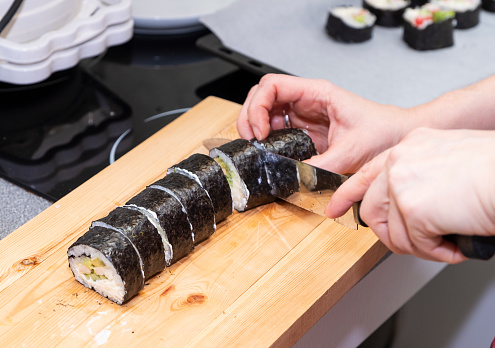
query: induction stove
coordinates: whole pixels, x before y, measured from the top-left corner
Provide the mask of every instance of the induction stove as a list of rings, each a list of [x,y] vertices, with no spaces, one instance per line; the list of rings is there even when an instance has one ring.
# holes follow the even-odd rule
[[[205,98],[212,95],[239,103],[243,102],[250,88],[259,81],[260,75],[244,70],[214,54],[198,48],[195,41],[209,32],[202,31],[182,35],[154,36],[136,35],[126,44],[110,48],[103,54],[97,57],[83,60],[74,68],[53,74],[49,79],[35,85],[19,86],[4,83],[0,84],[0,176],[51,201],[56,201],[77,187]]]

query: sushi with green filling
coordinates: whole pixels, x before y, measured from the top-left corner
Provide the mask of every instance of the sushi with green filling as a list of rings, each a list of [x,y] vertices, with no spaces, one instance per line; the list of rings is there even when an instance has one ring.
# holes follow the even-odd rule
[[[177,198],[162,190],[147,187],[147,188],[128,201],[124,207],[141,211],[155,226],[159,232],[164,246],[166,263],[169,265],[190,253],[193,249],[192,226],[189,221],[185,210]]]
[[[472,28],[478,25],[480,20],[481,0],[432,0],[431,3],[440,6],[442,10],[451,11],[455,11],[455,29],[467,29]]]
[[[187,213],[187,217],[192,226],[192,237],[195,245],[205,240],[215,232],[216,228],[213,206],[206,192],[195,180],[183,175],[175,173],[170,173],[162,179],[153,183],[150,188],[163,190],[177,199]]]
[[[185,175],[193,179],[204,188],[213,205],[215,216],[215,223],[219,223],[233,213],[233,204],[231,196],[230,187],[226,178],[219,164],[209,156],[201,154],[193,154],[193,155],[168,169],[168,174],[175,173]]]
[[[262,155],[264,151],[261,151],[249,141],[244,139],[236,139],[217,148],[212,149],[209,154],[221,167],[225,175],[230,186],[234,207],[237,211],[242,212],[267,203],[273,202],[276,198],[270,192],[271,188],[268,182]]]
[[[444,48],[454,46],[454,40],[453,35],[454,31],[453,22],[455,14],[452,10],[442,10],[439,6],[432,4],[427,4],[421,7],[413,9],[409,8],[404,14],[405,23],[404,25],[403,40],[412,48],[418,50],[431,50]]]
[[[165,253],[161,235],[153,224],[149,220],[147,216],[138,210],[117,207],[104,218],[97,220],[92,223],[92,227],[104,227],[109,229],[113,229],[127,237],[137,250],[142,261],[145,280],[150,278],[157,273],[162,271],[166,266]]]
[[[144,277],[139,254],[129,239],[120,232],[102,227],[93,227],[68,248],[68,254],[69,266],[76,280],[88,288],[92,289],[101,295],[118,304],[123,304],[137,294],[144,286]]]
[[[360,7],[350,6],[340,6],[334,8],[329,11],[325,28],[328,35],[337,41],[348,43],[357,43],[364,42],[371,39],[372,35],[372,31],[377,17],[369,11]]]

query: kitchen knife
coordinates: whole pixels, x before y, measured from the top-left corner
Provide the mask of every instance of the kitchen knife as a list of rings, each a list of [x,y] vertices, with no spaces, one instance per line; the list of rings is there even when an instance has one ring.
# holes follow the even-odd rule
[[[304,209],[325,216],[324,212],[333,194],[349,177],[341,174],[335,173],[289,158],[260,149],[262,153],[268,181],[272,187],[271,194],[279,198]],[[448,240],[456,244],[467,258],[488,260],[495,254],[495,237],[468,236],[451,234],[444,237]],[[361,202],[356,202],[347,213],[335,221],[349,228],[358,229],[358,225],[367,227],[366,223],[360,218],[359,211]],[[209,150],[227,143],[233,140],[220,138],[203,140],[203,145]],[[290,177],[299,179],[299,185],[295,187],[292,180],[285,180]]]

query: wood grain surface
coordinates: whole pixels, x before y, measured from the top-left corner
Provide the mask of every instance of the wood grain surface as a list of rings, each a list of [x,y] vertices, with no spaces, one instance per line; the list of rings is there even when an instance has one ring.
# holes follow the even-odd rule
[[[87,231],[92,221],[104,216],[152,183],[165,175],[167,168],[194,153],[207,153],[201,141],[214,137],[239,138],[234,124],[241,106],[218,98],[209,97],[98,174],[5,238],[0,243],[0,343],[1,347],[38,346],[168,346],[173,347],[196,346],[222,347],[239,346],[284,346],[293,344],[355,284],[368,272],[385,253],[386,249],[369,229],[350,230],[330,220],[282,202],[276,202],[242,213],[236,213],[218,225],[217,232],[189,255],[151,279],[139,294],[123,306],[117,305],[83,286],[74,279],[67,263],[67,249],[76,239]]]

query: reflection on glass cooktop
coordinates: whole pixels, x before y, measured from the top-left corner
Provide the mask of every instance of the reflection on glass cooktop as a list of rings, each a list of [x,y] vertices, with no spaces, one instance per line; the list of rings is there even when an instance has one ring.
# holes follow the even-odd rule
[[[242,70],[233,65],[197,48],[195,42],[205,32],[175,36],[136,36],[127,44],[111,48],[104,55],[82,61],[76,68],[54,74],[47,80],[35,85],[19,86],[0,83],[0,176],[53,201],[57,200],[84,182],[206,97],[213,95],[236,102],[242,103],[250,88],[259,81],[259,76]]]

